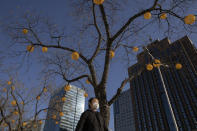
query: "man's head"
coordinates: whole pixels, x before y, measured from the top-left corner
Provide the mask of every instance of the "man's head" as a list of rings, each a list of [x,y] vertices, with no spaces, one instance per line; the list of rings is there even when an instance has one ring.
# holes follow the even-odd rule
[[[88,102],[88,105],[89,109],[96,111],[99,107],[99,102],[97,98],[95,97],[91,98],[90,98]]]

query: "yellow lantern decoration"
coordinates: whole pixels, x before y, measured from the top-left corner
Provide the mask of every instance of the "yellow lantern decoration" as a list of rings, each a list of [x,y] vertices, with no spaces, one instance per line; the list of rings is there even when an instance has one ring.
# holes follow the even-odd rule
[[[14,106],[16,105],[16,101],[14,100],[10,103]]]
[[[10,89],[15,90],[15,87],[13,86],[10,87],[12,88]]]
[[[27,29],[23,29],[22,33],[23,32],[25,34],[29,33],[28,32],[28,30]]]
[[[71,54],[71,58],[74,60],[78,60],[79,58],[79,53],[78,52],[74,52]]]
[[[58,114],[62,117],[64,114],[65,113],[61,112]]]
[[[178,69],[178,70],[182,68],[182,64],[178,63],[175,65],[176,69]]]
[[[24,102],[22,101],[19,103],[22,105],[24,105]]]
[[[151,17],[151,13],[150,12],[146,12],[144,15],[144,19],[150,19]]]
[[[8,90],[5,88],[3,88],[3,91],[6,92]]]
[[[14,111],[14,113],[13,111],[14,115],[18,115],[19,114],[18,111]]]
[[[42,120],[39,120],[39,124],[41,125],[43,123]]]
[[[28,124],[25,122],[23,122],[23,126],[26,126]]]
[[[135,52],[138,52],[139,48],[135,46],[136,47],[134,47],[131,49]]]
[[[39,100],[40,100],[40,96],[37,96],[36,99]]]
[[[185,25],[186,24],[193,24],[195,22],[196,18],[196,16],[192,14],[190,14],[184,18]]]
[[[161,64],[160,60],[156,59],[155,58],[153,65],[155,67],[159,67]]]
[[[56,115],[53,115],[52,118],[55,119],[56,119]]]
[[[167,14],[166,13],[163,13],[160,15],[160,19],[166,19],[167,18]]]
[[[89,84],[90,84],[90,82],[87,78],[86,83]]]
[[[84,93],[84,97],[88,97],[88,94],[86,93]]]
[[[62,97],[62,101],[65,102],[66,101],[66,97]]]
[[[48,48],[46,47],[42,47],[42,52],[44,52],[44,53],[48,51]]]
[[[71,86],[70,85],[66,85],[64,88],[65,91],[69,91],[71,88]]]
[[[58,121],[56,121],[55,124],[58,124]]]
[[[103,4],[104,0],[93,0],[94,4],[100,5]]]
[[[7,84],[10,85],[13,83],[11,81],[7,81]]]
[[[15,123],[15,120],[11,120],[12,123]]]
[[[46,87],[42,90],[45,92],[47,92],[47,88]]]
[[[35,128],[38,126],[35,124],[32,126]]]
[[[34,46],[32,45],[28,45],[27,48],[28,53],[29,52],[33,52],[34,50]]]
[[[150,71],[154,68],[153,67],[151,64],[147,64],[146,67],[147,70]]]
[[[110,51],[110,56],[111,60],[115,55],[115,52],[114,51]]]
[[[7,123],[4,123],[3,126],[6,127],[8,126]]]

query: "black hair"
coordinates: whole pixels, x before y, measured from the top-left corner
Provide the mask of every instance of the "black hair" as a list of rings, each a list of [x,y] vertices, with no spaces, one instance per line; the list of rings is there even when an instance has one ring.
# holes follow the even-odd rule
[[[98,99],[95,97],[93,97],[89,99],[88,102],[88,108],[92,108],[90,106],[90,104],[94,99]]]

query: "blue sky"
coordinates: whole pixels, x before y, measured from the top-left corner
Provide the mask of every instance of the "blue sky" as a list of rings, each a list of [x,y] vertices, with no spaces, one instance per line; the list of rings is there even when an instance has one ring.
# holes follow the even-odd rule
[[[17,15],[26,11],[34,10],[39,13],[50,17],[56,23],[61,27],[65,26],[67,30],[72,30],[72,25],[74,20],[70,15],[72,10],[67,0],[12,0],[0,0],[0,23],[5,21],[5,17],[15,14]],[[107,91],[109,100],[115,93],[116,89],[120,86],[120,82],[127,76],[127,67],[123,64],[122,64],[120,60],[116,59],[112,61],[109,77]],[[30,68],[28,71],[19,69],[20,79],[23,81],[28,81],[32,84],[37,83],[40,71],[39,68],[43,66],[37,61],[33,62],[31,60],[30,64]],[[163,39],[167,35],[161,34],[162,30],[158,31],[154,26],[156,25],[151,25],[138,36],[135,41],[135,45],[144,44],[148,44],[149,35],[154,39],[152,40],[159,39]],[[131,10],[128,8],[125,9],[126,4],[122,6],[124,9],[122,13],[124,14],[117,17],[123,19],[118,26],[114,26],[114,30],[119,28],[119,25],[131,15],[128,14],[136,12],[138,8],[142,8],[148,2],[144,2],[141,0],[138,4],[136,1],[135,5],[136,9]],[[9,45],[12,41],[1,31],[0,36],[1,49],[7,50]],[[178,35],[174,35],[170,37],[171,41],[178,39],[186,34],[184,32]],[[197,44],[197,39],[196,34],[188,35],[193,42],[196,47]],[[110,128],[114,129],[113,120],[113,107],[111,107],[111,113]],[[193,7],[189,8],[188,12],[196,14],[197,9],[193,8],[197,4],[193,2]],[[56,81],[57,85],[63,83],[62,79],[57,78]],[[135,53],[133,58],[130,64],[134,64],[136,62]],[[4,61],[7,63],[12,64],[19,59],[14,59],[14,61]],[[92,89],[88,89],[90,96],[94,96]],[[127,84],[124,90],[129,89],[129,84]],[[166,28],[165,23],[161,28]],[[4,76],[5,81],[9,76]],[[24,69],[26,65],[27,67],[27,64],[24,65]],[[132,4],[129,1],[128,4]],[[36,57],[32,58],[36,60]],[[116,53],[118,58],[118,53]],[[115,22],[118,23],[119,21]],[[118,51],[121,52],[122,50]],[[87,104],[86,107],[87,110]]]

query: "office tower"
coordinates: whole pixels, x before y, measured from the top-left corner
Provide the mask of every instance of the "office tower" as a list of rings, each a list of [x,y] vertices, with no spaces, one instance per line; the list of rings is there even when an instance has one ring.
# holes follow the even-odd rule
[[[132,66],[128,70],[130,78],[136,72],[142,71],[142,73],[130,81],[130,85],[132,100],[133,108],[135,119],[135,126],[137,131],[153,130],[166,131],[168,130],[173,131],[174,129],[174,125],[172,117],[167,99],[161,79],[162,75],[164,82],[169,98],[170,102],[172,106],[173,112],[179,131],[189,131],[197,128],[197,51],[193,44],[187,36],[186,36],[172,43],[166,38],[160,41],[158,40],[148,45],[147,47],[150,52],[155,58],[170,66],[168,67],[160,66],[161,76],[157,67],[150,71],[146,70],[146,66],[145,65],[151,62],[151,58],[145,51],[137,55],[138,62]],[[175,66],[176,63],[181,63],[182,68],[178,70]]]
[[[131,97],[130,88],[129,90],[122,92],[120,96],[118,98],[114,103],[113,105],[114,113],[114,123],[115,131],[135,131],[135,127],[134,118],[132,107]]]
[[[48,110],[47,115],[47,119],[45,122],[45,124],[44,131],[74,131],[82,113],[84,112],[85,104],[85,99],[84,95],[85,91],[81,89],[71,85],[71,89],[68,91],[64,91],[64,87],[59,89],[55,91],[50,100],[49,104],[49,108],[55,108],[55,110]],[[64,115],[62,116],[58,114],[62,111]],[[66,99],[66,100],[62,102],[62,98],[65,97]]]

